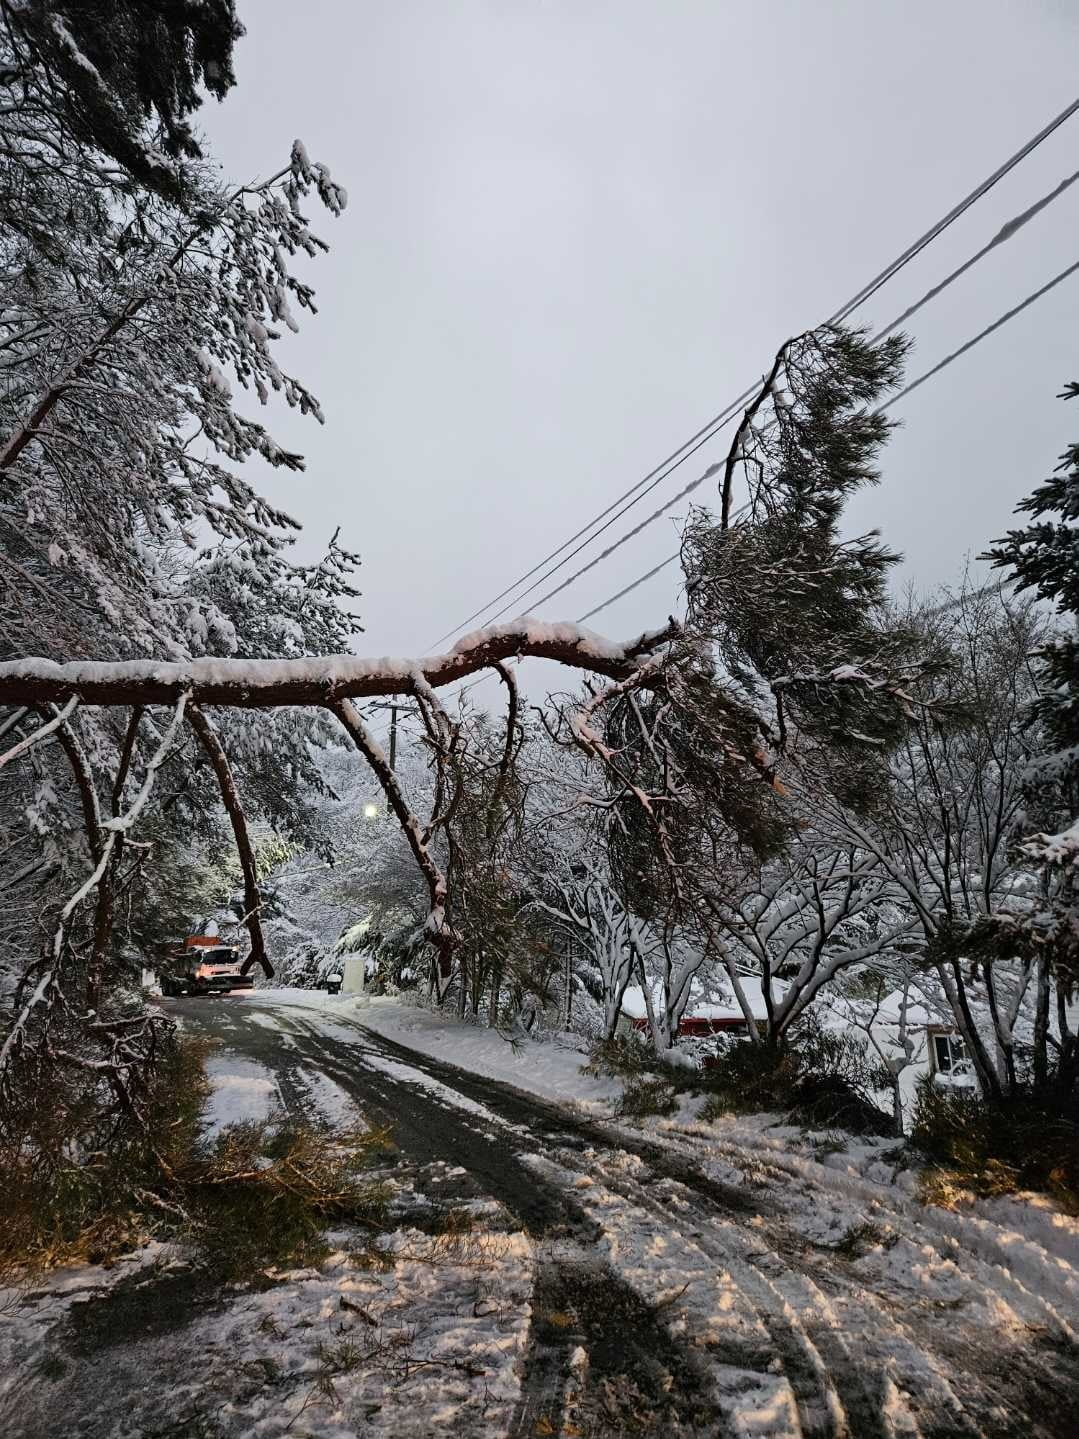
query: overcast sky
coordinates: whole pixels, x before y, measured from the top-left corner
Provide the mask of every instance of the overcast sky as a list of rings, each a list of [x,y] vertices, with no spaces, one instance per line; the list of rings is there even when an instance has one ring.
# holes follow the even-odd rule
[[[333,251],[310,268],[321,306],[283,356],[324,402],[325,428],[286,413],[273,425],[278,438],[307,453],[306,476],[258,474],[260,488],[304,522],[306,555],[340,524],[344,542],[362,553],[362,653],[419,653],[553,549],[760,375],[782,339],[825,318],[1075,97],[1079,9],[1071,0],[770,0],[767,4],[693,0],[242,0],[237,89],[223,105],[207,104],[201,121],[230,178],[270,174],[298,135],[349,191],[343,218],[316,217]],[[1079,433],[1079,407],[1053,399],[1065,381],[1079,377],[1079,274],[901,405],[880,488],[859,501],[852,522],[880,526],[918,585],[941,583],[1008,524],[1013,506]],[[1079,256],[1079,184],[916,319],[910,374],[917,375]],[[857,315],[883,324],[1079,165],[1077,115]],[[664,517],[543,610],[546,619],[575,619],[676,548],[676,524]],[[615,638],[639,631],[678,607],[678,570],[672,567],[589,623]],[[654,495],[659,502],[720,454],[718,444],[694,459]]]

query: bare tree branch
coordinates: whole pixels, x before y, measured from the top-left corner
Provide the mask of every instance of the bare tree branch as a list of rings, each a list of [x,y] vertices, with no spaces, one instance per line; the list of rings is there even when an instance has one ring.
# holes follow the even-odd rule
[[[79,702],[77,694],[71,694],[64,707],[63,711],[20,740],[11,748],[0,756],[0,768],[27,751],[42,740],[55,732],[73,713]],[[30,701],[31,706],[36,702]]]
[[[107,835],[98,861],[89,876],[68,900],[61,911],[53,938],[49,965],[41,974],[31,996],[22,1006],[0,1049],[0,1082],[4,1079],[12,1060],[24,1045],[29,1024],[39,1007],[50,1008],[58,993],[69,923],[76,910],[101,882],[119,837],[126,834],[138,820],[151,794],[158,770],[168,757],[183,719],[188,696],[182,694],[176,702],[172,719],[159,744],[147,764],[142,786],[125,813],[106,822]]]
[[[250,840],[243,808],[226,753],[214,729],[197,704],[188,703],[187,718],[209,759],[215,773],[222,798],[231,823],[244,879],[244,919],[251,941],[251,950],[240,971],[245,975],[256,962],[267,976],[271,979],[275,973],[266,953],[260,913],[261,903],[254,852]]]
[[[386,756],[369,731],[355,707],[345,698],[328,705],[372,768],[397,818],[419,868],[428,886],[430,907],[426,928],[427,936],[440,952],[440,978],[445,982],[449,977],[456,938],[446,921],[447,879],[435,860],[429,845],[429,837],[412,811]]]

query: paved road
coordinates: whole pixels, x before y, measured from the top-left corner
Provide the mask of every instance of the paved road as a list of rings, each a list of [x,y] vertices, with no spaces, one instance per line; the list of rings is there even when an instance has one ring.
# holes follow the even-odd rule
[[[672,1143],[580,1118],[556,1106],[408,1050],[335,1014],[250,999],[204,998],[168,1002],[189,1028],[202,1029],[274,1071],[285,1107],[302,1113],[311,1105],[304,1074],[318,1069],[353,1097],[368,1120],[386,1125],[404,1161],[422,1166],[436,1159],[463,1168],[474,1191],[500,1200],[535,1242],[537,1270],[521,1400],[510,1434],[768,1435],[783,1439],[1075,1439],[1079,1432],[1079,1353],[1067,1330],[1079,1317],[1018,1253],[1014,1263],[991,1226],[964,1225],[895,1197],[865,1202],[865,1233],[840,1249],[806,1237],[805,1208],[858,1202],[776,1163],[687,1132]],[[686,1286],[670,1288],[672,1268]],[[1046,1278],[1065,1283],[1047,1263]]]

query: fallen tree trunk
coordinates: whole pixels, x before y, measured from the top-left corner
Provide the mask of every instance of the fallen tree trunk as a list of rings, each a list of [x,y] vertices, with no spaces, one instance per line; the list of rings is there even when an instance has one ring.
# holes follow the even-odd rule
[[[614,644],[574,624],[550,624],[526,620],[474,632],[445,654],[417,659],[366,659],[346,654],[285,660],[196,659],[182,664],[149,660],[113,662],[79,661],[61,664],[35,657],[0,664],[0,704],[35,705],[65,700],[74,695],[91,705],[142,705],[175,702],[185,693],[193,704],[262,708],[290,705],[332,705],[341,700],[415,692],[416,682],[439,689],[513,657],[537,657],[618,680],[633,674],[641,660],[680,634],[676,621],[625,644]]]

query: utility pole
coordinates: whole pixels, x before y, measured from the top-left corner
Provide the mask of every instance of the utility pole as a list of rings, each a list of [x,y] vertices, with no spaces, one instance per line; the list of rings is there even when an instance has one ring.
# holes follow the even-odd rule
[[[397,735],[397,718],[398,708],[396,704],[391,704],[391,711],[389,762],[391,770],[395,770]]]

